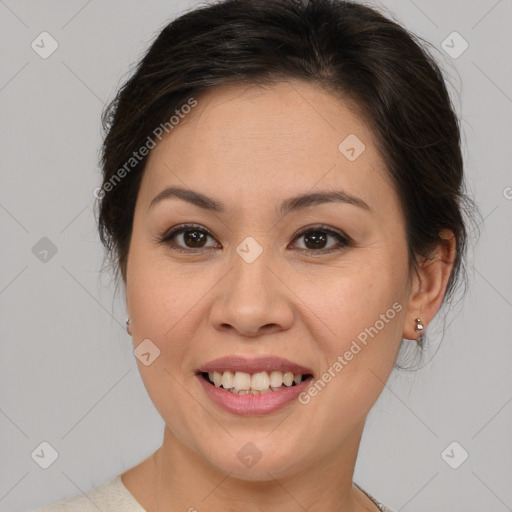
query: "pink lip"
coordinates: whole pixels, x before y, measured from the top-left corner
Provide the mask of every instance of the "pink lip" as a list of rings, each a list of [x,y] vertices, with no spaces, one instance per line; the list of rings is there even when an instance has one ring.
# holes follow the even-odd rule
[[[278,391],[271,391],[267,393],[255,395],[239,395],[215,386],[198,374],[197,377],[208,397],[217,405],[226,411],[231,413],[245,416],[248,415],[262,415],[269,414],[280,409],[298,397],[309,385],[313,378],[308,378],[297,385],[288,387],[284,387]]]
[[[282,358],[270,356],[249,359],[238,356],[230,356],[213,360],[205,364],[198,369],[198,372],[212,372],[216,371],[220,372],[229,371],[235,372],[238,371],[252,374],[264,371],[289,371],[296,374],[313,374],[312,370],[288,360]]]
[[[252,374],[265,371],[269,372],[275,370],[279,371],[313,375],[312,370],[296,363],[282,358],[270,356],[249,359],[239,356],[231,356],[213,360],[201,366],[198,370],[197,377],[208,397],[218,406],[231,413],[241,415],[262,415],[271,413],[278,410],[298,397],[309,385],[314,377],[309,377],[297,385],[287,387],[283,386],[281,390],[255,395],[239,395],[215,386],[207,381],[200,373],[232,371],[238,371]]]

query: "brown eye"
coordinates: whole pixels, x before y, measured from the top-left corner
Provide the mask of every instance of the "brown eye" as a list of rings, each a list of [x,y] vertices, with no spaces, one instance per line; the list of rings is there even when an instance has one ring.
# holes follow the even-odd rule
[[[305,245],[309,249],[324,249],[327,242],[328,236],[325,232],[313,231],[305,235],[304,236]]]
[[[198,230],[193,231],[183,231],[183,240],[185,244],[189,247],[197,248],[203,247],[206,240],[208,236],[205,233]]]
[[[210,248],[217,246],[215,245],[207,245],[208,237],[213,239],[213,235],[206,229],[195,225],[182,225],[172,230],[163,236],[160,241],[170,246],[171,248],[184,251],[197,249]]]
[[[314,228],[309,228],[302,231],[295,237],[296,240],[301,238],[304,240],[303,247],[298,248],[305,251],[324,253],[343,248],[344,247],[350,245],[350,238],[332,230],[321,227],[312,227]],[[338,243],[331,244],[330,246],[327,245],[330,238],[338,240]]]
[[[196,250],[218,248],[222,247],[216,242],[211,232],[205,228],[195,225],[182,225],[176,227],[159,239],[159,241],[167,245],[172,249],[185,252],[192,252]],[[305,252],[323,254],[342,249],[347,246],[351,245],[351,239],[347,236],[330,229],[322,227],[310,227],[303,230],[295,236],[294,240],[303,239],[303,247],[297,248],[301,251]],[[213,245],[207,243],[210,237],[213,241]],[[335,241],[329,245],[329,239]]]

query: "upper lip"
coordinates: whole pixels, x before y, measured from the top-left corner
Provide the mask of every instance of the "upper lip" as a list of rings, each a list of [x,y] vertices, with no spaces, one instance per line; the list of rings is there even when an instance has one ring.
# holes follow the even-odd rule
[[[240,356],[230,356],[216,359],[206,363],[199,368],[197,372],[220,372],[229,371],[236,372],[238,371],[252,374],[265,371],[278,371],[291,372],[295,374],[313,374],[312,370],[301,365],[283,358],[271,356],[252,358],[247,358]]]

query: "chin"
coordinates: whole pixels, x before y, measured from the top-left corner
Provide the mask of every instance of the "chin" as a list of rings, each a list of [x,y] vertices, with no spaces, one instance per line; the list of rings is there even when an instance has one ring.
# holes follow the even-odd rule
[[[218,471],[237,479],[254,482],[259,481],[264,482],[289,475],[297,471],[299,467],[304,465],[304,461],[297,460],[297,456],[303,451],[300,447],[286,447],[265,441],[264,436],[257,436],[261,440],[256,442],[241,440],[237,440],[228,446],[218,446],[201,453],[205,460]],[[252,439],[249,435],[243,439]]]

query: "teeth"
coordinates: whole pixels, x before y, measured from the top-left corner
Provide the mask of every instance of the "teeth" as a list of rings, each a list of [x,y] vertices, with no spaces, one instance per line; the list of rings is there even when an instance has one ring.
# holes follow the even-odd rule
[[[270,386],[273,388],[277,388],[283,385],[283,376],[282,372],[278,371],[272,371],[270,375]]]
[[[288,387],[292,385],[294,378],[294,374],[291,372],[286,372],[283,376],[283,383]]]
[[[242,372],[234,372],[229,371],[221,372],[209,372],[208,376],[211,382],[217,387],[221,387],[234,393],[241,394],[249,394],[253,395],[275,391],[282,388],[282,386],[290,387],[295,383],[297,386],[302,381],[303,375],[290,372],[272,371],[270,374],[266,371],[253,374]]]
[[[243,372],[236,372],[232,383],[232,387],[233,387],[240,391],[244,390],[245,391],[251,389],[251,378],[250,374]]]
[[[250,387],[254,390],[260,391],[265,390],[269,388],[269,377],[267,372],[261,372],[253,374],[250,380]],[[247,375],[249,374],[244,374]]]
[[[221,381],[221,385],[226,389],[230,389],[230,388],[234,387],[233,381],[234,379],[234,375],[231,371],[227,371],[223,373]]]
[[[220,387],[220,386],[222,383],[222,374],[218,372],[213,372],[213,377],[212,382],[214,382],[215,386]]]

